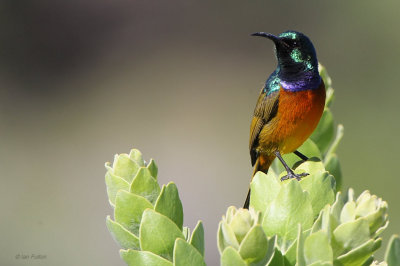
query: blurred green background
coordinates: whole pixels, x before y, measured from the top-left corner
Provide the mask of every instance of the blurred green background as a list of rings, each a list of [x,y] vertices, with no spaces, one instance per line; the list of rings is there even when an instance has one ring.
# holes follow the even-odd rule
[[[276,34],[289,29],[305,32],[315,44],[319,59],[327,68],[332,78],[336,94],[333,110],[336,122],[345,124],[345,135],[338,152],[342,165],[345,187],[354,187],[357,194],[366,189],[388,201],[391,224],[384,235],[386,241],[391,233],[400,233],[398,154],[400,76],[398,64],[400,60],[399,1],[278,1],[126,1],[122,0],[108,1],[17,1],[7,0],[0,3],[0,117],[1,221],[0,265],[124,265],[118,254],[118,248],[105,227],[105,217],[113,212],[108,203],[104,179],[104,161],[112,161],[114,153],[128,152],[134,146],[142,151],[147,160],[152,157],[158,162],[160,183],[174,180],[179,187],[185,213],[185,225],[193,228],[198,219],[204,220],[206,235],[206,257],[209,265],[218,265],[219,257],[216,245],[217,224],[229,205],[241,206],[246,196],[251,170],[248,148],[249,124],[260,88],[276,65],[271,42],[248,36],[252,32],[265,31]],[[47,259],[15,259],[18,255],[45,254]]]

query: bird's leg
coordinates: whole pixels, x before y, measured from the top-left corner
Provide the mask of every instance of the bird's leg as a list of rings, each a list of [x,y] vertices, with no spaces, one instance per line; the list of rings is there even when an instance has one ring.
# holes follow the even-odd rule
[[[275,154],[281,162],[285,168],[287,172],[287,175],[286,175],[281,178],[281,182],[282,181],[292,178],[296,178],[299,181],[302,179],[300,178],[308,175],[308,173],[295,174],[293,171],[286,163],[283,159],[279,151],[277,151],[279,150],[275,151]]]
[[[307,161],[309,158],[297,150],[295,151],[294,152],[295,156],[296,155],[304,161]]]

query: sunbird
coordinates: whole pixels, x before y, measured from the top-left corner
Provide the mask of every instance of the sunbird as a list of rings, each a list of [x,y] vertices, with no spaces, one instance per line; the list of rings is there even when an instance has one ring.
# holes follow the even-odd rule
[[[272,40],[275,46],[275,53],[278,63],[275,70],[266,81],[260,93],[251,122],[249,147],[254,176],[257,171],[267,172],[273,160],[277,157],[286,169],[287,175],[281,177],[281,181],[292,178],[299,180],[309,173],[295,174],[282,158],[282,154],[294,153],[304,160],[308,158],[297,150],[312,133],[316,127],[323,113],[325,102],[325,86],[318,70],[318,62],[315,49],[309,38],[302,33],[294,31],[287,31],[276,36],[272,34],[263,32],[252,33],[252,36],[259,36]],[[244,206],[248,209],[250,201],[250,188]]]

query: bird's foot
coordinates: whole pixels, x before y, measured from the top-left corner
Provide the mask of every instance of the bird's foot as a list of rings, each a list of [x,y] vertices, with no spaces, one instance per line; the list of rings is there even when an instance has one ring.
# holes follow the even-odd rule
[[[296,174],[292,171],[289,171],[288,174],[282,177],[281,176],[281,181],[282,181],[294,178],[299,181],[301,180],[301,178],[306,176],[310,174],[306,173]]]

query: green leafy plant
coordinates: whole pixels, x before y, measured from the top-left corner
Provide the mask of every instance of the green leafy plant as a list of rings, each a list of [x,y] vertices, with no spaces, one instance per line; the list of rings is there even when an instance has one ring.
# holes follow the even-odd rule
[[[172,182],[160,188],[157,179],[158,168],[152,159],[147,165],[138,150],[133,149],[129,154],[115,155],[114,162],[111,168],[109,163],[104,164],[107,170],[106,179],[107,191],[110,203],[114,208],[114,221],[108,216],[106,220],[107,227],[115,241],[122,247],[120,254],[124,261],[129,265],[205,265],[204,258],[204,229],[200,220],[191,234],[187,227],[183,227],[183,210],[176,185]]]
[[[375,260],[374,253],[381,245],[380,235],[388,225],[387,202],[365,190],[357,198],[352,188],[342,193],[341,188],[342,175],[336,149],[343,135],[343,126],[339,125],[335,130],[332,113],[329,108],[334,98],[334,93],[329,76],[324,68],[319,68],[327,89],[326,106],[319,125],[311,137],[298,149],[311,159],[302,161],[292,154],[284,155],[285,160],[297,173],[306,172],[310,174],[300,181],[292,180],[280,181],[280,177],[286,174],[284,168],[275,161],[267,174],[258,171],[251,183],[251,198],[249,210],[230,206],[219,225],[217,236],[218,248],[221,255],[221,265],[227,266],[246,265],[299,265],[400,265],[400,237],[392,236],[385,253],[385,261],[380,263]],[[120,255],[128,265],[205,265],[204,256],[204,229],[200,220],[192,232],[188,228],[183,226],[183,210],[176,185],[172,183],[160,187],[157,180],[157,167],[153,159],[147,164],[138,150],[133,149],[129,154],[116,155],[112,166],[106,162],[106,182],[109,201],[114,210],[114,221],[109,215],[105,221],[114,240],[121,246]]]

